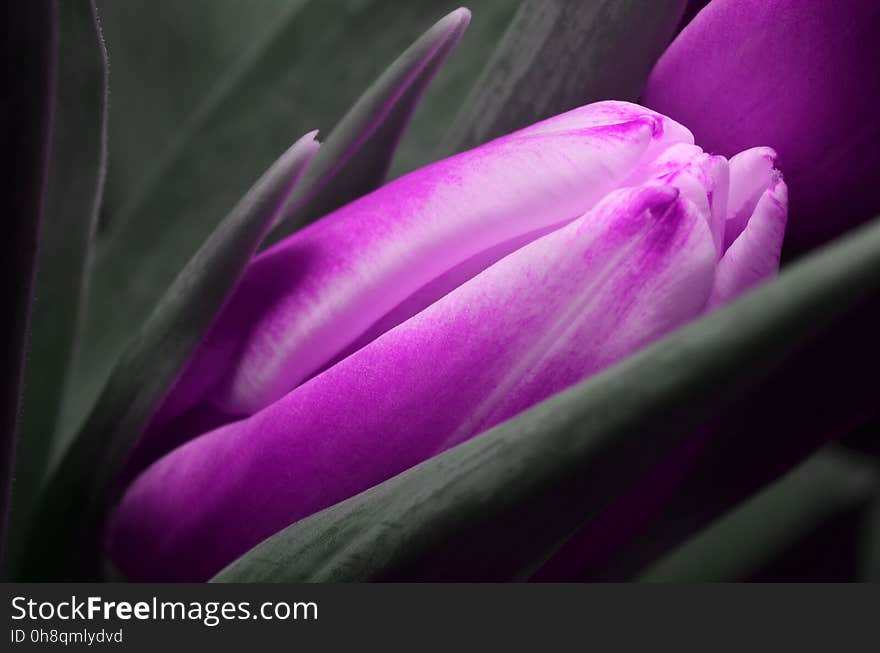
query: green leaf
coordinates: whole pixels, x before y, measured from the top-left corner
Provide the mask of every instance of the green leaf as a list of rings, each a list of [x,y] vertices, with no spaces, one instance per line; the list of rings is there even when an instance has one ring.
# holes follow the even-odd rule
[[[528,576],[533,567],[556,552],[560,543],[689,439],[695,429],[731,403],[803,345],[832,326],[833,321],[871,293],[880,291],[880,219],[787,268],[779,277],[728,306],[676,332],[617,365],[473,439],[352,498],[294,524],[261,543],[217,575],[216,581],[340,581],[433,578],[507,579]]]
[[[28,324],[34,279],[37,244],[44,210],[49,149],[52,136],[52,117],[55,110],[55,84],[58,61],[58,21],[56,3],[27,2],[23,3],[6,3],[4,14],[5,35],[2,53],[7,72],[0,124],[3,134],[4,152],[8,165],[2,178],[5,232],[0,242],[0,272],[3,313],[0,332],[3,378],[0,388],[0,562],[5,563],[8,513],[16,445]]]
[[[179,373],[271,227],[278,222],[283,207],[317,149],[313,132],[299,140],[269,169],[211,235],[179,275],[118,361],[92,413],[52,476],[41,501],[33,536],[28,546],[23,577],[30,579],[97,578],[100,566],[100,539],[106,509],[114,502],[116,489],[112,483],[133,443]]]
[[[464,150],[558,113],[595,101],[611,99],[636,101],[654,63],[668,43],[680,21],[687,0],[596,0],[586,3],[581,0],[526,0],[459,116],[447,140],[450,152]]]
[[[92,2],[59,2],[59,64],[56,94],[57,99],[42,231],[38,253],[34,297],[30,320],[27,368],[25,372],[20,445],[18,450],[11,522],[13,532],[25,533],[33,502],[46,470],[49,449],[72,351],[86,284],[85,271],[102,195],[106,154],[107,61],[94,6]]]
[[[375,3],[322,0],[279,14],[264,34],[218,82],[215,87],[169,141],[150,174],[115,206],[98,246],[82,337],[77,346],[73,366],[76,384],[71,386],[64,403],[62,445],[77,430],[124,345],[155,304],[179,270],[246,189],[246,184],[275,158],[284,144],[306,129],[329,127],[349,108],[366,81],[380,74],[387,62],[427,26],[434,9],[452,4],[445,0],[400,5],[391,28],[386,13]],[[346,143],[360,143],[350,128],[369,123],[358,116],[348,116],[347,128],[333,135],[336,150],[350,159],[346,185],[321,197],[344,197],[343,192],[364,190],[349,181],[367,162],[343,149]],[[392,121],[403,117],[411,106],[388,113],[388,128],[370,125],[374,137],[365,141],[375,155],[381,144],[392,144],[403,125]],[[385,88],[390,98],[412,103],[424,76],[398,99],[398,88]],[[106,31],[111,57],[126,35]],[[380,89],[370,91],[362,106],[369,111],[377,105]],[[113,168],[119,155],[111,149],[111,172],[107,183],[113,186]],[[445,45],[430,56],[442,59],[447,53]],[[338,166],[328,159],[321,168],[332,171]],[[431,65],[410,60],[416,69]],[[445,42],[448,34],[434,34]]]
[[[819,525],[835,516],[867,503],[880,486],[880,476],[872,466],[858,457],[841,450],[829,449],[819,453],[738,507],[711,524],[707,528],[649,567],[638,579],[649,582],[726,582],[747,580],[751,573]]]

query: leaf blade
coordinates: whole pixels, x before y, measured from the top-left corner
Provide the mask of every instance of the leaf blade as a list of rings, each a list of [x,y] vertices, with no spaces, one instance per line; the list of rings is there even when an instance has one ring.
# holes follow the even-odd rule
[[[751,572],[790,543],[835,515],[865,504],[878,488],[878,476],[871,466],[852,455],[831,449],[819,453],[733,510],[712,523],[704,530],[647,568],[638,578],[645,582],[731,582],[747,580]]]
[[[58,110],[56,114],[47,184],[45,213],[37,264],[22,412],[21,439],[16,465],[16,484],[13,499],[12,527],[17,533],[26,530],[32,502],[46,469],[49,452],[87,283],[85,273],[102,194],[106,169],[107,59],[94,2],[76,3],[60,2],[58,6],[59,32]]]
[[[317,148],[313,132],[298,140],[259,180],[187,264],[115,366],[109,380],[88,420],[52,475],[41,502],[41,508],[28,550],[23,573],[26,578],[95,578],[99,575],[100,539],[106,510],[115,497],[114,478],[133,442],[181,370],[192,351],[231,292],[260,243],[277,219]],[[58,552],[58,542],[63,542],[64,550]]]
[[[16,162],[3,178],[8,232],[2,243],[2,297],[6,312],[0,333],[4,376],[0,397],[0,569],[5,577],[5,565],[8,515],[17,439],[28,326],[35,272],[36,253],[45,202],[46,181],[56,99],[55,94],[58,57],[58,26],[56,3],[8,3],[5,23],[10,26],[3,47],[4,59],[9,62],[8,99],[3,102],[4,152]]]

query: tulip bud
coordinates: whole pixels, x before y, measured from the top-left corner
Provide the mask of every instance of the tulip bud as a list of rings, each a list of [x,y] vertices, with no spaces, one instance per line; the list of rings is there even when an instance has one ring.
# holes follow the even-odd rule
[[[111,522],[107,547],[119,567],[132,579],[204,579],[282,527],[364,490],[495,425],[617,361],[776,272],[786,216],[786,191],[769,148],[747,151],[730,161],[702,152],[684,126],[635,104],[604,102],[577,109],[411,173],[338,210],[257,257],[140,442],[130,474],[150,464],[131,484]]]
[[[880,77],[876,70],[880,55],[880,4],[874,0],[713,0],[684,28],[655,65],[642,96],[646,105],[688,125],[701,145],[709,151],[729,156],[747,148],[767,145],[777,150],[791,193],[791,216],[787,238],[794,247],[813,246],[880,212],[880,126],[875,115],[880,96]]]

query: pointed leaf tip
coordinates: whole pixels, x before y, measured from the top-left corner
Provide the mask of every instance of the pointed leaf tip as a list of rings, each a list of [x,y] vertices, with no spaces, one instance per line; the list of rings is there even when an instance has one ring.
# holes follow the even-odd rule
[[[335,127],[326,140],[323,150],[309,170],[290,203],[280,225],[270,237],[269,242],[276,242],[305,224],[373,190],[383,183],[400,139],[425,90],[459,41],[470,22],[471,12],[462,7],[444,16],[403,52],[363,94]]]
[[[470,22],[472,14],[467,7],[462,6],[454,10],[442,18],[437,24],[438,27],[443,26],[444,28],[463,29],[467,27]]]

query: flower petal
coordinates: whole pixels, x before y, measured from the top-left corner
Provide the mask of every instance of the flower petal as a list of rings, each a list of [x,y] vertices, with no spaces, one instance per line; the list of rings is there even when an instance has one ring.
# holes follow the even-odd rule
[[[676,186],[688,200],[694,203],[706,218],[715,243],[718,258],[722,256],[724,231],[727,215],[728,193],[730,177],[727,160],[723,157],[706,154],[699,146],[687,143],[678,143],[669,147],[652,160],[648,161],[635,171],[626,182],[633,184],[663,184]]]
[[[709,303],[709,307],[716,307],[726,303],[738,295],[775,274],[778,270],[787,217],[788,195],[786,183],[778,175],[776,180],[761,196],[745,227],[725,253],[718,265],[715,284]]]
[[[407,175],[342,208],[258,256],[151,425],[135,456],[148,461],[200,430],[252,413],[280,398],[310,376],[417,312],[503,255],[584,213],[622,181],[644,158],[676,141],[693,139],[685,128],[640,106],[620,102],[604,102],[577,109]]]
[[[657,62],[643,92],[644,104],[688,125],[702,148],[729,157],[749,147],[769,145],[779,153],[792,201],[788,238],[797,247],[815,245],[880,212],[877,180],[880,175],[880,122],[876,118],[880,95],[880,80],[876,63],[880,58],[880,3],[875,0],[712,0],[682,31]]]
[[[255,261],[254,278],[258,286],[275,285],[280,274],[288,286],[283,298],[251,322],[251,330],[220,400],[230,411],[253,412],[275,401],[319,368],[377,320],[426,283],[463,261],[509,239],[575,218],[608,193],[644,153],[652,138],[651,124],[638,120],[627,123],[571,131],[509,137],[429,167],[347,206]]]
[[[773,149],[765,147],[755,147],[740,153],[732,157],[729,162],[730,172],[730,187],[727,220],[724,233],[724,246],[725,250],[736,240],[747,224],[758,202],[766,191],[779,177],[779,172],[775,169],[777,156]]]
[[[138,477],[121,502],[110,527],[108,548],[118,565],[131,578],[203,579],[267,536],[290,523],[363,490],[495,424],[621,358],[701,312],[714,279],[715,247],[704,216],[672,186],[617,190],[585,216],[515,251],[422,311],[253,416],[197,438],[158,461]]]

